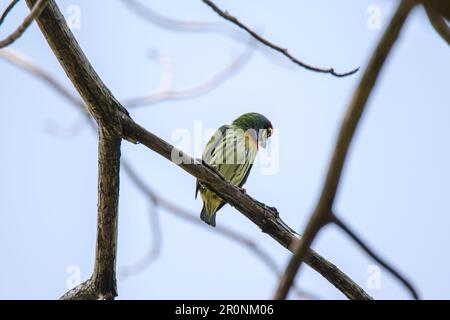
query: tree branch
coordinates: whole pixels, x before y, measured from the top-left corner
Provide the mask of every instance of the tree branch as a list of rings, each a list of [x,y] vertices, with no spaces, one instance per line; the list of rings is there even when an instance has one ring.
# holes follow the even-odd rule
[[[2,25],[7,16],[14,7],[19,1],[20,0],[14,0],[10,2],[10,3],[5,9],[0,18],[0,26]]]
[[[246,43],[250,39],[254,40],[252,36],[245,32],[238,29],[230,28],[229,25],[221,23],[215,23],[193,20],[178,20],[163,15],[155,11],[147,6],[136,0],[122,0],[122,3],[135,14],[147,22],[169,31],[177,32],[204,33],[215,33],[226,36],[235,41]],[[259,45],[255,48],[266,57],[268,61],[282,67],[293,70],[296,66],[286,60],[284,56],[280,56],[272,49],[258,42]]]
[[[116,277],[116,262],[118,218],[119,182],[120,160],[120,151],[121,137],[109,133],[100,127],[99,132],[99,141],[98,196],[97,241],[94,268],[93,274],[89,280],[71,290],[60,298],[64,300],[81,299],[87,299],[108,300],[113,299],[117,296]]]
[[[332,222],[335,224],[345,233],[356,243],[360,246],[362,250],[383,267],[390,273],[406,287],[409,291],[414,299],[418,300],[419,298],[417,291],[410,282],[393,267],[391,266],[380,257],[371,249],[365,244],[363,240],[359,237],[340,219],[333,213]]]
[[[450,44],[450,29],[449,25],[445,21],[444,17],[435,12],[433,8],[426,4],[424,4],[424,7],[429,20],[431,24],[438,34],[445,40],[449,46]]]
[[[184,153],[140,126],[129,118],[123,117],[122,124],[125,136],[131,140],[137,141],[171,161],[173,153],[179,155],[183,162],[178,164],[181,168],[203,182],[216,192],[227,202],[238,210],[259,227],[262,231],[270,236],[290,251],[292,251],[292,244],[298,240],[298,235],[280,219],[278,212],[276,208],[270,207],[252,198],[247,194],[242,193],[239,189],[218,175],[212,170],[204,165],[198,160],[194,160],[188,155]],[[338,268],[315,252],[311,250],[306,263],[318,272],[350,299],[372,299],[362,289],[343,273]]]
[[[0,40],[0,48],[3,48],[11,44],[19,38],[31,24],[35,18],[39,16],[47,4],[48,0],[37,0],[35,4],[31,9],[30,13],[19,26],[15,31],[3,40]],[[3,19],[12,7],[6,8],[6,10],[2,19]]]
[[[269,235],[285,247],[292,250],[291,244],[298,240],[297,234],[280,219],[276,208],[271,208],[242,193],[238,188],[223,179],[210,169],[175,148],[163,140],[149,132],[137,124],[128,116],[126,111],[114,97],[95,72],[66,25],[58,8],[53,0],[49,0],[49,4],[38,19],[38,23],[49,44],[69,77],[86,103],[90,112],[101,127],[111,134],[118,132],[126,139],[139,142],[171,161],[172,152],[181,156],[185,161],[178,165],[183,169],[209,186],[220,195],[229,203],[234,206]],[[311,250],[306,262],[327,279],[349,298],[356,299],[371,299],[368,295],[355,283],[332,264]],[[29,5],[33,4],[34,0],[26,0]]]
[[[327,73],[337,77],[345,77],[353,74],[357,72],[359,68],[353,70],[345,73],[336,73],[333,68],[323,69],[325,68],[318,68],[305,63],[299,60],[290,54],[289,54],[287,49],[274,44],[267,40],[251,29],[242,23],[236,18],[228,13],[227,11],[223,11],[218,7],[210,0],[201,0],[216,12],[220,16],[229,21],[233,23],[250,34],[254,38],[263,44],[284,55],[294,63],[308,70],[321,73]]]
[[[54,0],[48,0],[48,5],[38,18],[37,22],[42,32],[69,79],[70,79],[86,104],[88,110],[95,120],[99,127],[103,127],[108,131],[121,135],[121,125],[116,111],[120,109],[123,113],[128,114],[126,111],[108,89],[90,64],[66,23]],[[36,0],[26,0],[30,7],[36,3]]]
[[[307,225],[302,239],[296,243],[293,255],[280,281],[274,297],[276,299],[285,299],[297,273],[303,260],[308,259],[308,251],[315,237],[322,227],[330,222],[332,209],[333,204],[348,151],[356,129],[370,95],[375,85],[381,70],[387,57],[398,37],[405,21],[415,3],[414,1],[407,0],[403,0],[400,4],[376,48],[350,102],[338,136],[321,195],[314,211],[311,216]]]

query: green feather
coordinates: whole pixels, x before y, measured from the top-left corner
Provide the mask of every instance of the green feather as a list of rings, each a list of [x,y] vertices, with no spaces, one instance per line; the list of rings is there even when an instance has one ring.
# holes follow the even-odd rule
[[[229,126],[226,125],[219,128],[211,138],[208,143],[202,155],[202,159],[217,170],[227,181],[240,188],[246,181],[250,172],[258,150],[258,136],[257,131],[263,129],[272,128],[270,121],[262,115],[255,113],[249,113],[243,115],[237,119]],[[204,204],[200,216],[203,221],[212,226],[215,226],[215,218],[216,212],[226,203],[222,198],[201,183],[197,182],[196,195],[199,190]]]

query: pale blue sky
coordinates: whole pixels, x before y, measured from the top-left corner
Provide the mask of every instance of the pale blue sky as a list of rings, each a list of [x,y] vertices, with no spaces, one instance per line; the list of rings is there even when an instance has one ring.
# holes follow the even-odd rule
[[[336,210],[369,244],[412,280],[424,298],[450,299],[450,260],[446,248],[450,240],[450,142],[450,78],[449,47],[432,30],[422,9],[414,11],[382,74],[354,140],[338,194]],[[79,120],[79,112],[39,81],[0,59],[0,145],[2,164],[0,168],[0,298],[57,298],[67,290],[68,266],[79,265],[83,280],[91,274],[95,242],[97,145],[95,137],[86,126],[75,137],[51,133],[48,128],[69,126]],[[281,68],[257,53],[243,70],[213,92],[193,100],[170,102],[131,111],[133,118],[160,137],[169,140],[173,131],[182,128],[193,130],[194,122],[200,120],[205,128],[216,128],[247,111],[257,111],[266,115],[280,132],[280,169],[277,175],[261,175],[258,169],[251,175],[245,187],[250,195],[278,209],[285,222],[301,232],[317,199],[343,113],[361,74],[341,79],[296,68]],[[120,100],[144,94],[158,87],[160,66],[147,58],[149,50],[156,49],[171,59],[175,89],[202,82],[225,66],[245,46],[221,35],[176,33],[153,26],[136,17],[119,1],[58,0],[58,4],[64,12],[69,5],[80,5],[82,28],[73,32],[95,69]],[[258,259],[244,248],[216,234],[212,228],[190,225],[159,209],[163,233],[163,245],[160,258],[142,273],[118,282],[119,298],[167,299],[271,298],[278,280]],[[226,9],[305,62],[344,71],[360,65],[364,67],[397,2],[389,0],[353,1],[236,1],[216,0],[219,7]],[[149,185],[178,205],[197,213],[201,210],[201,201],[193,198],[195,181],[191,176],[146,148],[123,143],[123,153]],[[138,261],[148,250],[151,243],[148,202],[126,176],[122,173],[119,231],[118,269]],[[376,298],[410,298],[403,287],[382,271],[381,289],[369,290],[366,286],[368,266],[374,263],[334,227],[326,227],[313,245],[316,250],[338,266]],[[231,207],[226,206],[218,214],[217,223],[231,227],[253,238],[273,256],[280,268],[284,268],[291,255]],[[24,53],[73,90],[39,30],[34,24],[12,47]],[[219,22],[223,21],[200,1],[152,0],[153,9],[173,18]],[[310,268],[303,268],[298,279],[299,286],[322,298],[341,299],[342,295]],[[20,22],[26,13],[24,3],[20,3],[0,30],[1,39]],[[381,10],[381,30],[368,30],[366,8],[377,4]],[[2,9],[10,1],[1,0]]]

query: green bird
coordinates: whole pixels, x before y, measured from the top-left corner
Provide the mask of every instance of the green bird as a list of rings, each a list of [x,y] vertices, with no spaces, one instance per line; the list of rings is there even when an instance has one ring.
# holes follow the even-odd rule
[[[253,112],[242,115],[233,121],[231,125],[224,125],[220,127],[210,139],[206,146],[201,159],[223,176],[227,181],[240,188],[244,185],[250,172],[257,154],[259,146],[265,148],[267,140],[272,134],[273,128],[271,122],[264,116],[258,113]],[[203,206],[200,217],[203,221],[212,226],[216,225],[215,219],[217,211],[225,205],[225,201],[218,195],[202,183],[197,180],[195,196],[196,199],[199,191],[203,202]]]

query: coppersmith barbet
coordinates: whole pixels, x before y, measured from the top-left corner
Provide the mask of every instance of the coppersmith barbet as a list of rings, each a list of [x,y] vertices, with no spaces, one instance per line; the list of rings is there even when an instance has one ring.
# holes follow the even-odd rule
[[[259,146],[265,148],[267,139],[272,135],[273,128],[271,122],[264,116],[258,113],[253,112],[242,115],[233,121],[231,125],[224,125],[218,129],[210,139],[206,146],[201,159],[221,174],[227,181],[240,188],[243,186],[247,179],[256,157]],[[200,217],[203,221],[212,226],[216,225],[215,217],[218,210],[224,206],[225,202],[221,197],[202,183],[197,180],[195,196],[196,198],[199,190],[203,202],[203,206]]]

